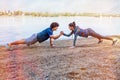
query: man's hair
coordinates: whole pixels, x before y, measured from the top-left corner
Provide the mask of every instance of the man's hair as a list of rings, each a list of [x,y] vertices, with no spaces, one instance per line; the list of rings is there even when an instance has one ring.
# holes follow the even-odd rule
[[[58,27],[60,25],[56,22],[52,22],[50,26],[50,28]]]

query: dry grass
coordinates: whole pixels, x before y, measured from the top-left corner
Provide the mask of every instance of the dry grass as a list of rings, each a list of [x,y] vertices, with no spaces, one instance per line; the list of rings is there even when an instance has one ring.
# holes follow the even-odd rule
[[[119,43],[115,46],[111,46],[111,42],[109,41],[105,41],[101,44],[97,44],[97,42],[95,39],[89,38],[91,39],[81,39],[77,41],[77,43],[78,47],[74,49],[70,49],[69,46],[72,45],[72,40],[56,41],[56,48],[51,48],[47,45],[50,43],[46,42],[41,44],[37,44],[29,48],[25,46],[22,46],[22,45],[18,47],[13,51],[6,51],[5,48],[1,47],[0,50],[0,80],[120,80],[120,43]]]

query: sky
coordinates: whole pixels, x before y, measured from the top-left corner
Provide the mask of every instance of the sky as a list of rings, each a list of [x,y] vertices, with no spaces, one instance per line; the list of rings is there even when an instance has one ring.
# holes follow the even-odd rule
[[[120,13],[120,0],[0,0],[0,11],[10,10],[12,11],[16,10],[29,11],[44,12],[58,13],[59,12],[70,12],[77,13],[88,12],[103,13]]]

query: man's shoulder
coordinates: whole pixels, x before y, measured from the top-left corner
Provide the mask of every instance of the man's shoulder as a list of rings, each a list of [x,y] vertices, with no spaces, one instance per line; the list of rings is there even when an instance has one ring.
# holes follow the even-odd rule
[[[38,33],[44,33],[50,30],[49,28],[51,28],[49,27],[47,28],[46,28],[40,32]]]
[[[49,27],[45,30],[48,31],[53,32],[51,28]]]
[[[43,30],[50,30],[50,27],[48,27]]]

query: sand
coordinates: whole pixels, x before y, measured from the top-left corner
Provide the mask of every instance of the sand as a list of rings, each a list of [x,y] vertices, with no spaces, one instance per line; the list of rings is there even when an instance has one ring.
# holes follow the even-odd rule
[[[63,40],[55,41],[56,47],[54,48],[50,48],[49,46],[49,42],[45,42],[40,44],[38,43],[30,47],[28,47],[25,45],[14,46],[14,49],[16,50],[11,51],[7,51],[4,47],[0,47],[0,80],[120,80],[120,43],[116,43],[118,44],[115,46],[111,46],[112,42],[108,41],[105,41],[101,44],[97,44],[97,40],[93,38],[86,39],[82,38],[84,39],[78,39],[77,42],[77,47],[73,49],[68,48],[72,45],[73,40]]]

